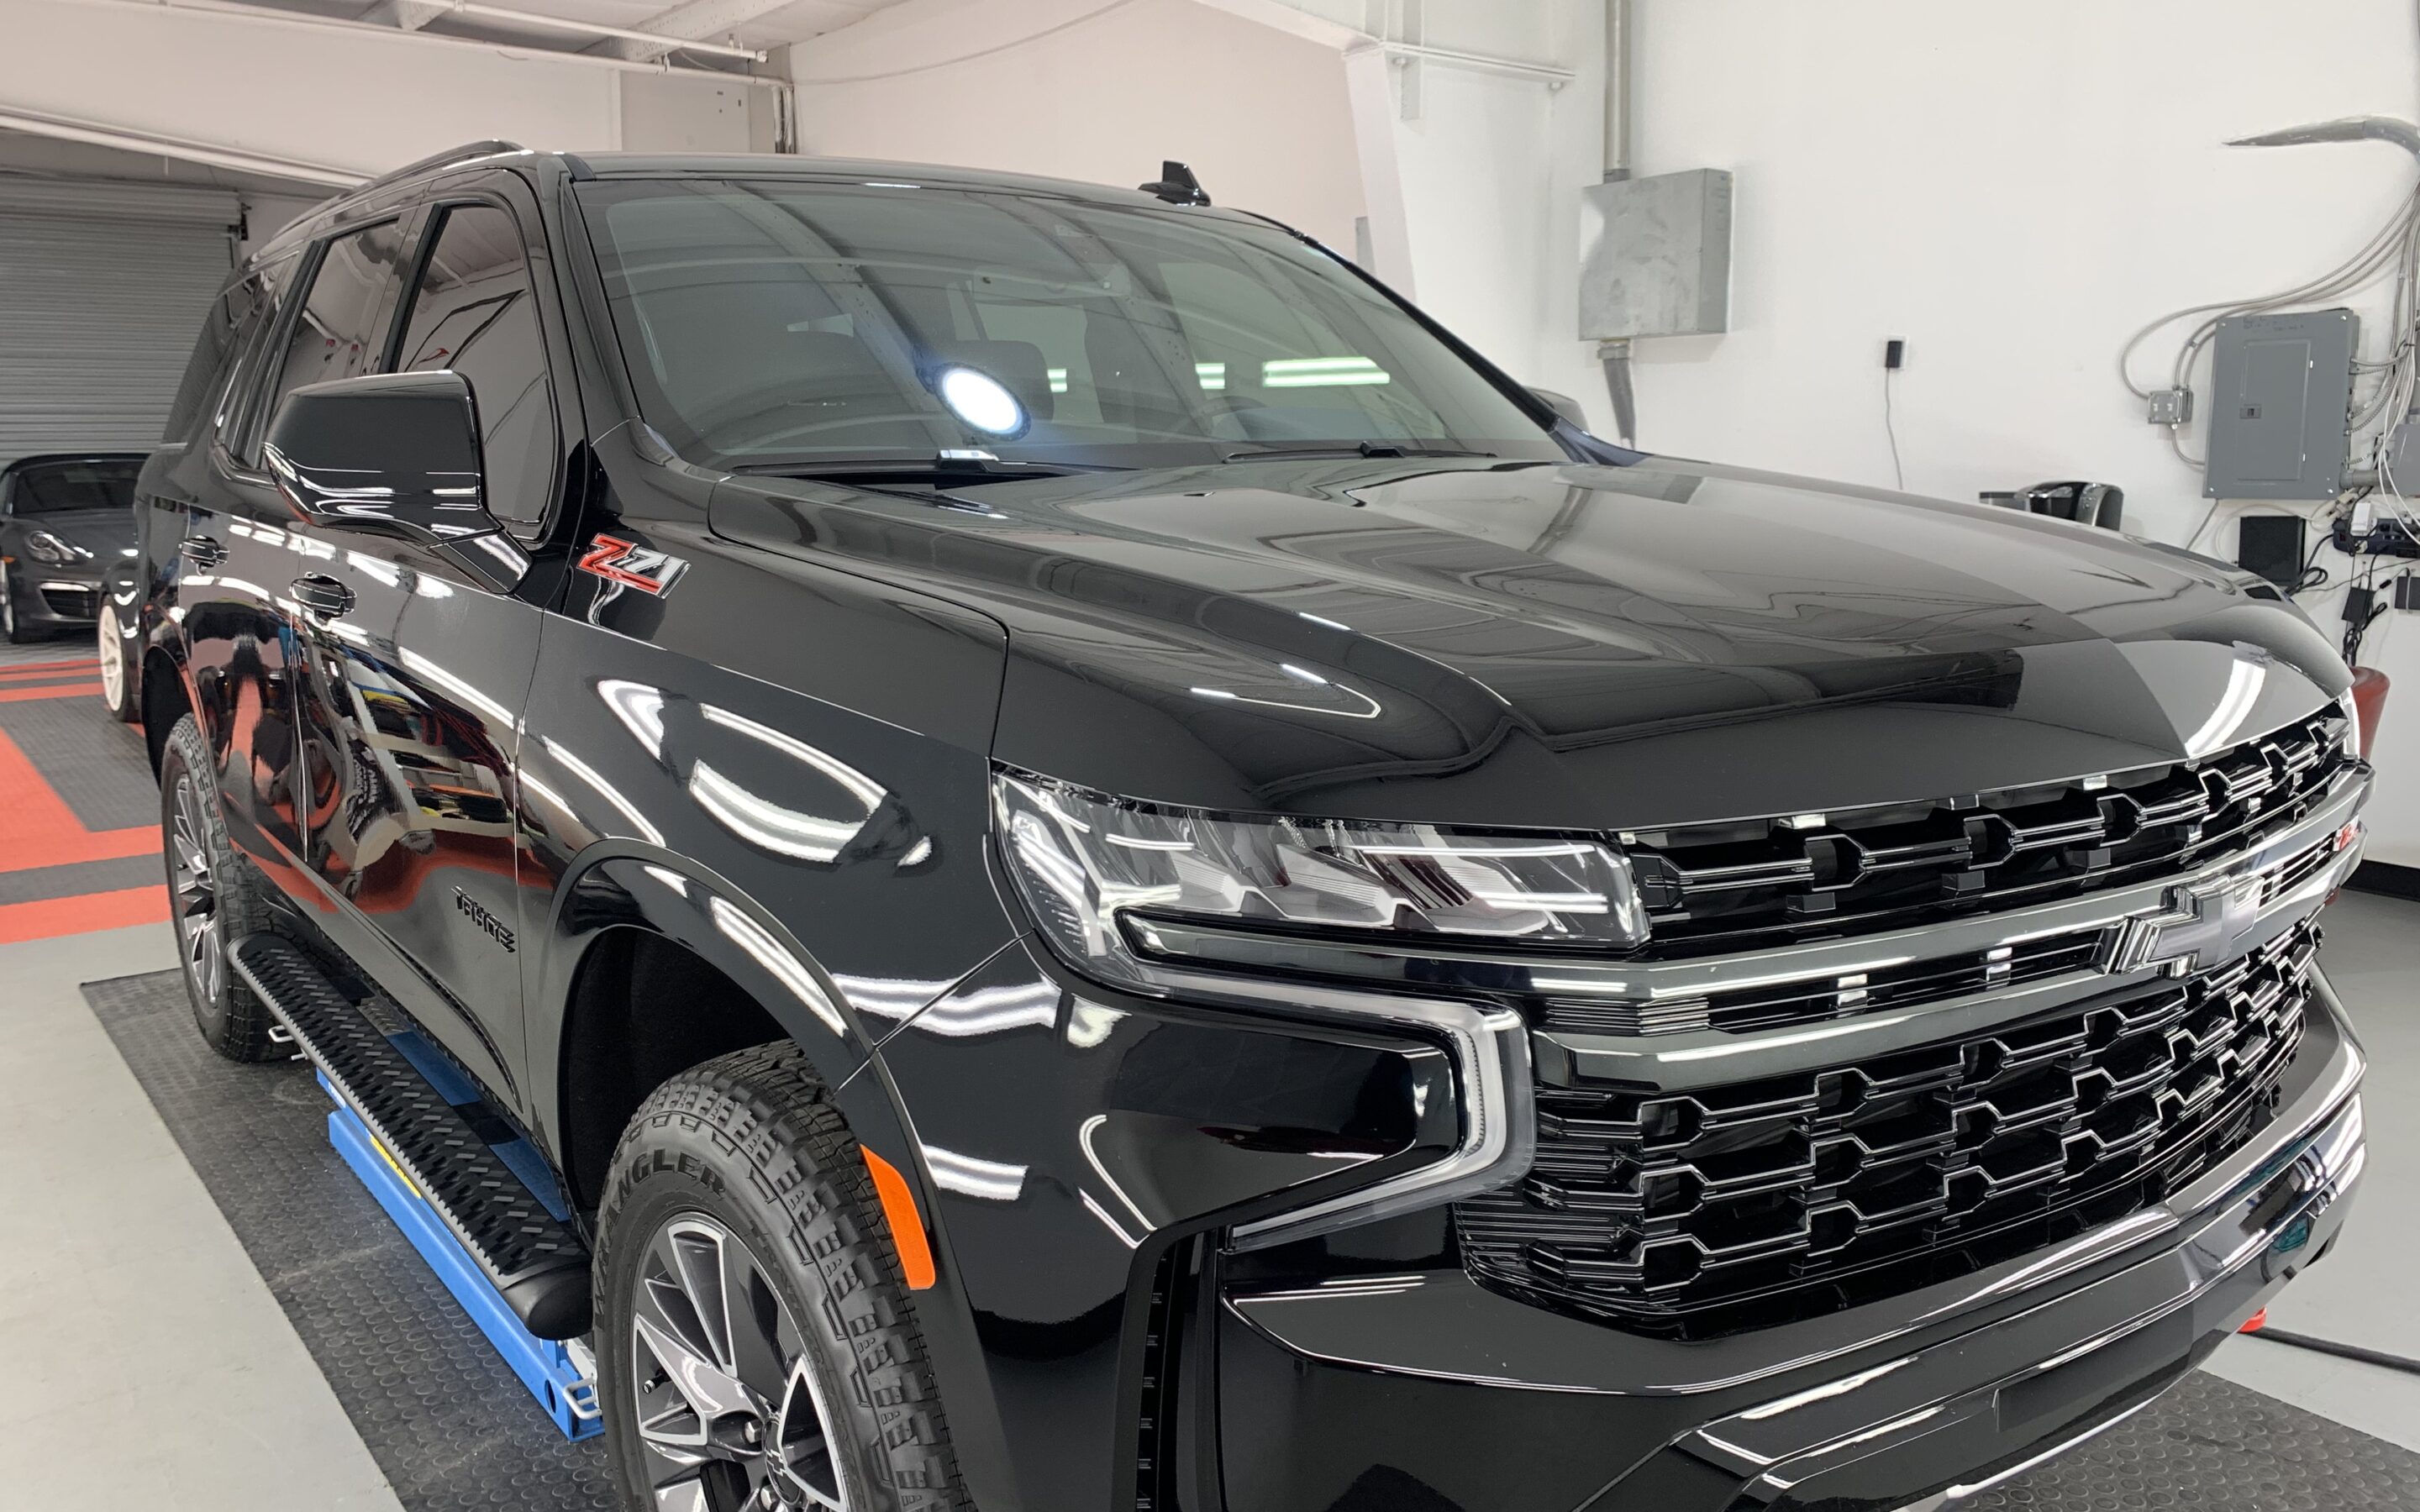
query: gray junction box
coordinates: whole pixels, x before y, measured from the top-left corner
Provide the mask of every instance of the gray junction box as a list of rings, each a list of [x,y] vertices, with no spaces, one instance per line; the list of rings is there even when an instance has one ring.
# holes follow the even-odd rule
[[[1731,176],[1724,170],[1700,169],[1588,186],[1583,192],[1577,335],[1594,341],[1721,332],[1728,329],[1732,189]]]
[[[2349,309],[2227,317],[2215,330],[2204,496],[2222,499],[2329,500],[2342,493],[2348,458],[2352,367],[2358,332],[2357,316]]]

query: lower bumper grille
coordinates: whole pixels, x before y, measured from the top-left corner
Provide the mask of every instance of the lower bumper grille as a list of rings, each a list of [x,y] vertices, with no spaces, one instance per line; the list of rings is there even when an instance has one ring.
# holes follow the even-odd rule
[[[98,617],[98,590],[92,587],[46,585],[40,591],[47,608],[54,616],[70,619],[90,620]]]
[[[1711,1337],[1838,1309],[1998,1263],[2165,1198],[2247,1142],[2274,1111],[2280,1080],[2302,1038],[2319,932],[2311,922],[2218,970],[1971,1038],[1834,1068],[1684,1094],[1539,1088],[1538,1158],[1523,1183],[1455,1205],[1464,1264],[1479,1282],[1533,1302],[1659,1336]]]

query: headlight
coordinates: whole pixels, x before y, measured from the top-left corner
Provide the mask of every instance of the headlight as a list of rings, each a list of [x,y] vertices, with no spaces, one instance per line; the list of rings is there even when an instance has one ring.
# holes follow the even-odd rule
[[[1378,822],[1232,815],[1126,801],[1027,774],[1001,770],[993,787],[1006,866],[1041,929],[1062,954],[1103,978],[1130,982],[1147,980],[1150,955],[1203,955],[1249,960],[1250,951],[1198,950],[1175,944],[1209,934],[1232,945],[1256,937],[1287,959],[1290,947],[1311,940],[1413,955],[1422,947],[1465,951],[1510,943],[1546,943],[1625,950],[1645,941],[1648,928],[1630,868],[1621,854],[1593,838]]]
[[[56,565],[69,566],[90,557],[89,551],[47,531],[36,530],[29,533],[26,542],[28,553],[39,561]]]

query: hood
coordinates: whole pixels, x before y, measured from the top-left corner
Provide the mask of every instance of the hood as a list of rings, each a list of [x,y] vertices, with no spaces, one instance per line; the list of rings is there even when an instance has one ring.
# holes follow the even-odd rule
[[[1119,794],[1218,808],[1460,823],[1626,829],[1931,798],[2170,762],[2246,738],[2310,712],[2349,682],[2329,640],[2290,604],[2256,596],[2232,568],[2181,552],[2054,519],[1651,457],[1635,466],[1250,463],[1199,470],[989,484],[938,499],[753,478],[719,485],[710,506],[718,533],[770,550],[856,562],[861,569],[985,610],[1008,627],[1011,651],[994,753],[1005,762]]]
[[[13,522],[26,532],[40,530],[90,550],[93,559],[78,565],[100,571],[120,558],[123,550],[134,543],[134,522],[131,511],[117,509],[67,511],[18,517]]]

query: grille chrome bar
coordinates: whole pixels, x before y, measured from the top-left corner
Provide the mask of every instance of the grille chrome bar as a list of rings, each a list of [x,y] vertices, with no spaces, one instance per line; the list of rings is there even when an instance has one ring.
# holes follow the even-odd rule
[[[2193,875],[1927,930],[1816,944],[1787,950],[1626,968],[1628,980],[1647,989],[1637,1011],[1663,1015],[1656,1026],[1688,1022],[1693,1007],[1749,990],[1831,989],[1844,975],[1886,973],[1930,960],[1984,959],[2001,948],[2012,952],[2085,934],[2110,942],[2138,936],[2150,920],[2177,918],[2176,896],[2224,882],[2258,887],[2262,901],[2231,938],[2231,949],[2245,953],[2284,934],[2314,914],[2360,860],[2359,842],[2337,846],[2367,792],[2367,774],[2352,771],[2309,817],[2257,846]],[[1853,1058],[1886,1054],[2156,981],[2178,972],[2175,957],[2147,944],[2121,960],[2106,943],[2096,962],[2009,986],[1979,982],[1970,991],[1744,1033],[1702,1025],[1676,1031],[1590,1032],[1575,1027],[1568,1009],[1552,1008],[1532,1042],[1537,1072],[1544,1086],[1576,1087],[1617,1082],[1671,1090],[1760,1078],[1822,1058]]]

